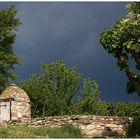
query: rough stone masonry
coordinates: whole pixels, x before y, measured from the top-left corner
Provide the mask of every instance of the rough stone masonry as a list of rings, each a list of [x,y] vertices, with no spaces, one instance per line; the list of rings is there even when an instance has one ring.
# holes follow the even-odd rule
[[[59,127],[63,124],[72,124],[72,125],[80,128],[85,137],[91,137],[89,138],[96,137],[124,137],[128,126],[132,121],[132,118],[128,117],[107,116],[99,116],[89,115],[81,116],[77,115],[74,115],[70,116],[58,116],[41,118],[37,118],[31,119],[32,120],[26,122],[26,126],[27,125],[30,127],[37,127],[44,126],[55,127]]]
[[[14,84],[8,87],[1,93],[0,98],[0,123],[7,121],[15,121],[22,120],[22,121],[27,119],[27,120],[31,119],[31,115],[30,100],[26,92],[25,91]]]

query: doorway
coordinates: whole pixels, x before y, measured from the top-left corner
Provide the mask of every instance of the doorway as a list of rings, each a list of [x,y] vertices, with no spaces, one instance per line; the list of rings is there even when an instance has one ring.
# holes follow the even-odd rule
[[[11,109],[10,105],[10,101],[3,101],[1,102],[0,103],[0,123],[2,123],[4,121],[9,121],[10,119],[10,112],[11,114],[10,110],[11,112],[10,107]]]

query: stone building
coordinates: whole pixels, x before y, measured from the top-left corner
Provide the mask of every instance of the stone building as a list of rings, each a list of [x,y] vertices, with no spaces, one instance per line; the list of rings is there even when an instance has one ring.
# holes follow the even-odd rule
[[[0,96],[0,123],[7,121],[22,121],[31,119],[31,115],[30,100],[28,96],[25,91],[14,84],[12,84],[12,85],[8,87],[4,90]]]

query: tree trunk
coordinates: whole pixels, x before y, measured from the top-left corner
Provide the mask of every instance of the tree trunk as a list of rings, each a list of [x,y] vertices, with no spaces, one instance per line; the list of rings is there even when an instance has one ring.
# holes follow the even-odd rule
[[[140,65],[140,53],[136,53],[132,52],[132,56],[133,56],[137,64]]]
[[[132,81],[132,83],[133,87],[139,96],[140,96],[140,84],[137,78],[133,78],[133,74],[130,70],[126,72],[127,75],[130,81]]]
[[[140,96],[140,84],[136,81],[134,81],[133,84],[133,86],[139,96]]]

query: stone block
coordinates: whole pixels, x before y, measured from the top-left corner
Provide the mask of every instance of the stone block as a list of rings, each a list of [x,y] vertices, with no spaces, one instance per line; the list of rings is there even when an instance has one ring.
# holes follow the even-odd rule
[[[82,125],[78,127],[81,129],[84,130],[86,129],[86,126]]]
[[[72,124],[70,123],[74,122],[72,120],[68,120],[68,123]]]
[[[119,126],[115,124],[106,124],[106,127],[115,128],[117,128]]]
[[[93,130],[95,127],[95,125],[89,124],[91,125],[87,125],[86,128],[88,130]]]

